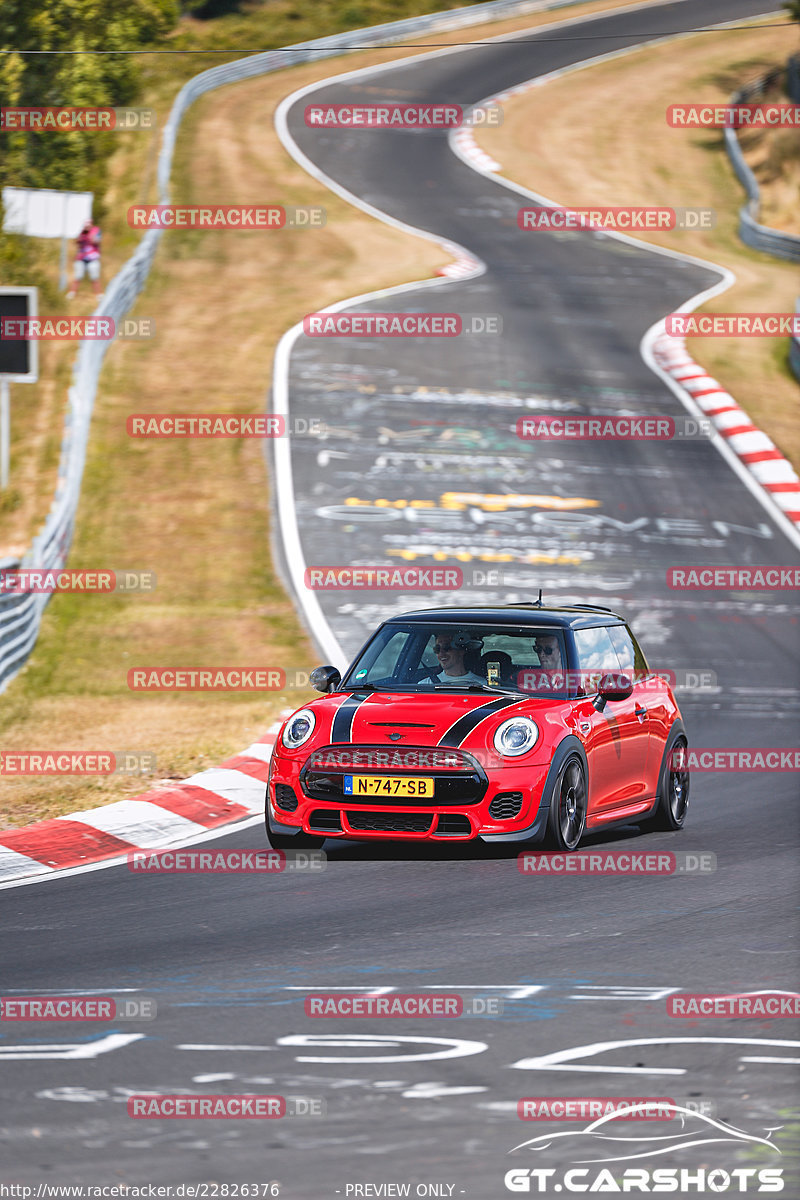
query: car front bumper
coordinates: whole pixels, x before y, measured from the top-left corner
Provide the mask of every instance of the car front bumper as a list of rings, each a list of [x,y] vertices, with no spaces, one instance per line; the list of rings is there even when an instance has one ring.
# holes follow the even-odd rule
[[[535,841],[544,834],[547,812],[541,802],[550,763],[502,766],[482,772],[480,787],[476,787],[474,775],[463,779],[463,796],[459,796],[458,772],[446,780],[437,773],[434,799],[410,801],[402,798],[327,796],[320,788],[318,780],[309,781],[303,756],[281,754],[277,748],[272,761],[268,786],[269,819],[274,831],[287,835],[303,832],[317,836],[371,840],[424,841],[467,841],[479,838],[488,842]],[[335,779],[325,779],[328,792],[336,791]]]

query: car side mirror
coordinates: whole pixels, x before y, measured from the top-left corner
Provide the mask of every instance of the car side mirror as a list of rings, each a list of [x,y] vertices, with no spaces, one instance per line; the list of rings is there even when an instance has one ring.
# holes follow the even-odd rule
[[[341,681],[341,675],[337,668],[331,665],[324,665],[314,669],[311,673],[309,679],[310,684],[314,689],[324,693],[335,691],[338,687]]]
[[[603,675],[599,682],[597,696],[593,703],[598,712],[602,712],[608,702],[618,702],[629,698],[633,692],[633,682],[626,674],[611,674]]]

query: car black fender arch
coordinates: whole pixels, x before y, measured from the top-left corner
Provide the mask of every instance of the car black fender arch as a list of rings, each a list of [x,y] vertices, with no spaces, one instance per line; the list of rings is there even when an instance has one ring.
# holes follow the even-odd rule
[[[663,777],[668,755],[678,736],[684,737],[688,746],[688,738],[683,721],[681,717],[676,717],[673,721],[666,738],[659,768],[657,790]]]
[[[544,808],[549,811],[556,784],[561,771],[566,761],[572,754],[576,754],[581,760],[586,778],[588,791],[590,775],[587,757],[585,749],[579,738],[569,733],[558,744],[554,752],[543,789],[540,810]]]

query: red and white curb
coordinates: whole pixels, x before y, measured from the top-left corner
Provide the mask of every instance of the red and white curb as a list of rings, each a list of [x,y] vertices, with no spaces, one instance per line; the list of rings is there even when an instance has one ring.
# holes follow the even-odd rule
[[[263,814],[270,758],[281,722],[274,723],[260,740],[215,767],[207,769],[177,783],[152,790],[134,798],[38,822],[18,829],[0,831],[0,884],[42,877],[112,859],[124,860],[130,850],[155,848],[205,839],[211,831]]]
[[[501,165],[488,153],[478,146],[470,128],[459,128],[452,136],[452,143],[457,146],[464,158],[468,159],[473,166],[482,171],[501,171]]]
[[[436,269],[435,275],[458,279],[466,279],[481,273],[483,269],[483,264],[459,247],[447,246],[455,256],[454,261]]]
[[[651,344],[652,354],[658,366],[686,391],[762,488],[766,490],[785,516],[800,529],[800,479],[791,464],[763,431],[759,430],[733,397],[688,354],[684,340],[659,332]]]

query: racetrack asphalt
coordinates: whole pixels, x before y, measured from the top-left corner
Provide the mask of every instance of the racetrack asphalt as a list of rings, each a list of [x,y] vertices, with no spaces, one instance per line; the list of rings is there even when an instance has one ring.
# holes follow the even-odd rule
[[[444,1195],[497,1198],[510,1167],[564,1167],[596,1156],[558,1142],[536,1156],[511,1147],[556,1127],[519,1121],[515,1102],[525,1096],[652,1096],[712,1105],[717,1118],[760,1138],[796,1111],[796,1021],[668,1017],[668,994],[796,989],[797,784],[790,772],[697,773],[686,830],[677,835],[611,831],[587,838],[587,847],[641,852],[674,849],[716,855],[716,872],[645,878],[528,876],[518,872],[515,848],[387,847],[326,843],[326,869],[270,875],[151,875],[114,867],[2,892],[2,996],[87,992],[155,998],[157,1019],[91,1025],[2,1022],[0,1095],[2,1180],[27,1183],[279,1183],[282,1197],[325,1200],[369,1184],[439,1184]],[[443,134],[319,131],[303,125],[304,98],[289,113],[289,131],[307,156],[337,182],[397,219],[458,242],[488,266],[484,275],[358,305],[360,309],[500,314],[504,335],[425,342],[299,338],[290,359],[290,414],[324,420],[339,437],[292,440],[295,496],[306,563],[435,563],[431,552],[469,551],[463,570],[503,568],[505,584],[446,595],[318,595],[345,658],[386,612],[441,602],[486,602],[535,596],[609,604],[629,615],[653,666],[716,675],[716,687],[678,693],[691,741],[695,747],[781,747],[797,742],[798,611],[791,593],[674,592],[666,584],[667,569],[680,564],[797,564],[795,546],[707,441],[530,445],[515,437],[516,417],[540,412],[685,415],[678,401],[641,360],[639,342],[652,323],[719,278],[715,272],[606,237],[522,233],[515,223],[521,199],[454,158]],[[371,102],[382,97],[468,104],[562,65],[666,32],[770,11],[764,3],[695,0],[582,22],[579,41],[526,40],[446,54],[314,92],[315,103]],[[371,988],[501,996],[503,1016],[434,1020],[314,1020],[303,1013],[305,990]],[[133,1121],[125,1098],[140,1092],[281,1094],[323,1100],[327,1115],[275,1121]],[[648,1167],[787,1167],[775,1152],[725,1143],[673,1151]],[[573,510],[444,501],[453,491],[595,501]],[[264,848],[258,827],[203,845]],[[376,499],[432,501],[416,522]],[[573,1048],[569,1073],[552,1061],[514,1065]]]

